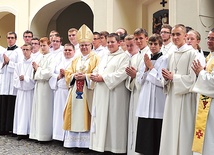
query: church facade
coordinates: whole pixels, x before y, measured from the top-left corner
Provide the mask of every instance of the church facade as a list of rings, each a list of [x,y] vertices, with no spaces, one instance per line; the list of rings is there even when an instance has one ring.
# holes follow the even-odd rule
[[[1,37],[0,44],[5,47],[7,45],[5,36],[8,31],[14,31],[18,34],[17,44],[22,46],[23,42],[22,35],[25,30],[29,30],[33,31],[35,37],[40,37],[47,36],[51,30],[57,30],[64,39],[64,42],[67,42],[67,30],[72,27],[79,28],[84,23],[90,27],[92,31],[101,31],[106,30],[109,32],[113,32],[120,27],[124,27],[131,35],[137,27],[142,27],[148,30],[150,36],[153,32],[154,20],[159,20],[163,23],[168,23],[172,26],[179,23],[189,26],[199,31],[202,37],[201,45],[204,50],[206,50],[206,45],[205,40],[207,33],[214,25],[214,0],[20,0],[18,1],[10,0],[0,2],[0,33]],[[155,16],[158,11],[163,13],[160,18],[154,19]]]

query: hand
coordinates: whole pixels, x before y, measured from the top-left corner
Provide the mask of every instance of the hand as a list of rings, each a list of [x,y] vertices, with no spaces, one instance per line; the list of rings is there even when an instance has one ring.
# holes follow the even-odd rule
[[[146,68],[147,68],[151,70],[154,68],[154,67],[147,53],[146,55],[145,53],[144,58],[144,62],[146,66]]]
[[[132,79],[136,77],[136,72],[137,72],[135,68],[131,66],[132,67],[127,67],[125,70],[127,75],[131,77]]]
[[[65,74],[65,70],[64,69],[60,69],[60,73],[62,77],[63,75],[63,78]]]
[[[78,80],[85,80],[86,78],[85,74],[81,73],[76,73],[74,76],[75,79]]]
[[[98,74],[96,75],[91,74],[90,79],[95,82],[104,82],[104,81],[101,75]]]
[[[20,75],[19,78],[20,81],[24,81],[24,75]]]
[[[36,62],[32,62],[32,65],[35,71],[37,71],[37,69],[39,66],[40,65],[36,64]]]
[[[192,64],[193,64],[192,67],[191,67],[197,76],[199,75],[200,71],[204,69],[200,63],[200,61],[198,60],[194,60]]]
[[[4,62],[4,64],[8,64],[10,60],[5,54],[3,54]]]
[[[167,69],[162,69],[162,75],[166,81],[169,80],[173,80],[173,73],[168,71]]]

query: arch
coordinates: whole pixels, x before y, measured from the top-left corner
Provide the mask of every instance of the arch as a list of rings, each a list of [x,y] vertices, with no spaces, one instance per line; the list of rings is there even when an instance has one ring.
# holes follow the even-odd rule
[[[14,31],[15,33],[15,16],[16,12],[13,8],[4,6],[1,6],[0,9],[0,36],[1,40],[0,42],[1,46],[6,47],[7,47],[7,42],[5,38],[6,34],[10,31]]]
[[[58,31],[58,29],[61,31],[66,32],[64,33],[63,33],[62,37],[67,39],[67,31],[72,25],[67,24],[68,29],[64,27],[63,31],[60,26],[59,28],[60,22],[58,25],[57,23],[61,21],[64,16],[67,16],[68,18],[69,8],[78,3],[81,3],[82,5],[87,7],[89,11],[88,10],[87,14],[91,14],[93,16],[93,12],[90,6],[93,6],[92,0],[87,1],[87,3],[79,0],[57,0],[55,1],[54,1],[45,5],[43,3],[43,7],[40,8],[31,19],[32,19],[30,23],[30,30],[32,30],[33,31],[35,36],[37,37],[48,36],[49,32],[54,29]],[[76,15],[75,13],[75,18],[83,18],[81,14],[80,15]],[[65,22],[69,20],[64,18]],[[93,18],[91,20],[93,24]],[[81,10],[81,8],[78,9]],[[60,32],[61,35],[62,32]]]

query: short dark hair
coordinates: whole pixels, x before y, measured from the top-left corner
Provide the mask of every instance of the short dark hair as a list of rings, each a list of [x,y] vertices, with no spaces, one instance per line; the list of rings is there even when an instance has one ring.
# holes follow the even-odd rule
[[[9,35],[14,35],[16,40],[17,38],[17,34],[15,32],[11,31],[9,32],[8,32],[6,37]]]
[[[104,36],[106,39],[109,34],[107,31],[106,31],[101,31],[100,34],[100,36]]]
[[[159,45],[161,45],[162,47],[163,42],[162,37],[158,34],[153,34],[149,37],[148,41],[150,42],[154,42],[158,41]]]
[[[30,46],[30,48],[32,51],[33,47],[31,43],[26,43],[21,47],[26,46]]]
[[[29,30],[25,30],[27,31],[24,31],[23,36],[23,38],[25,34],[31,34],[33,38],[33,32]]]
[[[161,29],[164,28],[171,30],[170,31],[171,34],[172,26],[168,24],[163,24],[161,28]]]
[[[134,32],[134,35],[138,35],[143,34],[146,36],[144,37],[148,37],[148,33],[145,29],[141,28],[137,28]]]
[[[72,47],[75,51],[75,46],[71,43],[67,43],[63,45],[65,46],[63,47],[68,46],[72,46]]]
[[[117,41],[119,42],[120,40],[119,35],[115,33],[111,33],[106,37],[109,38],[114,37],[116,40]]]

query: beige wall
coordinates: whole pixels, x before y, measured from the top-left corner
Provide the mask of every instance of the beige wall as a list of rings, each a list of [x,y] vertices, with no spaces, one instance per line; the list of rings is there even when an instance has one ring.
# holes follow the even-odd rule
[[[5,16],[4,12],[8,12],[14,14],[13,20],[15,24],[13,27],[18,36],[18,43],[19,45],[23,44],[22,34],[25,30],[29,29],[33,31],[36,36],[43,36],[47,35],[48,31],[52,28],[56,27],[55,21],[63,10],[68,6],[74,3],[79,2],[83,2],[87,4],[91,9],[93,13],[94,17],[94,21],[93,25],[95,31],[99,31],[106,30],[110,32],[114,32],[118,27],[123,27],[127,29],[129,33],[133,33],[134,30],[138,27],[142,27],[148,30],[150,36],[152,29],[152,17],[153,13],[161,9],[160,0],[22,0],[16,1],[12,0],[2,1],[0,7],[0,23],[5,21],[4,18],[10,18]],[[204,39],[207,35],[207,31],[214,25],[209,26],[209,23],[213,23],[213,16],[214,12],[212,8],[214,1],[212,0],[187,0],[167,0],[166,9],[170,8],[169,15],[169,20],[171,25],[178,23],[183,23],[183,24],[191,26],[196,29],[201,33],[203,39],[201,44],[204,50],[206,48],[206,44]],[[9,28],[11,25],[12,30],[12,25],[8,22],[0,26],[0,34],[1,36],[5,28]],[[199,15],[203,15],[201,14],[210,16],[208,18],[204,18]],[[73,17],[77,18],[78,14]],[[4,39],[2,37],[1,41]],[[205,26],[202,24],[205,23]]]

